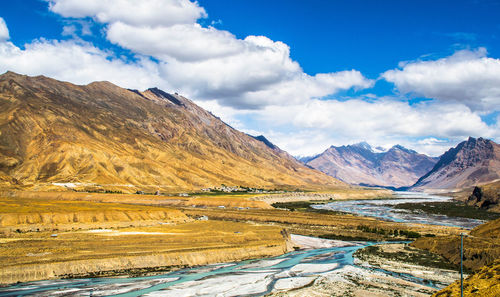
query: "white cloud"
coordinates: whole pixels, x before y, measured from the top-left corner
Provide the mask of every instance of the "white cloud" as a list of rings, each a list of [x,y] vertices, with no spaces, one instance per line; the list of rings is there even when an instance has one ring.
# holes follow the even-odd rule
[[[460,51],[449,57],[431,61],[418,61],[405,64],[401,69],[390,70],[381,75],[389,82],[393,82],[402,93],[415,93],[415,94],[444,101],[462,102],[474,110],[484,111],[499,110],[500,102],[500,59],[487,58],[485,48],[481,48],[475,51],[466,50]]]
[[[0,42],[3,41],[8,40],[10,38],[9,35],[9,31],[5,22],[3,18],[1,16],[0,18]]]
[[[236,39],[230,32],[218,30],[212,27],[204,28],[197,24],[180,24],[168,27],[139,27],[133,26],[120,22],[116,22],[109,25],[107,32],[107,38],[112,42],[121,46],[142,54],[153,56],[159,59],[166,60],[174,59],[185,62],[191,62],[226,56],[234,55],[244,50],[244,45],[242,41]]]
[[[343,71],[332,73],[322,73],[312,76],[302,73],[297,73],[288,79],[280,82],[265,89],[245,93],[241,98],[239,102],[244,102],[250,105],[262,106],[266,102],[270,105],[284,105],[306,103],[312,98],[319,98],[336,93],[341,90],[351,89],[352,87],[361,89],[373,86],[373,81],[365,78],[359,71],[352,70],[350,71]]]
[[[277,106],[268,106],[262,110],[241,110],[219,105],[217,101],[197,102],[236,128],[253,135],[263,134],[272,142],[295,156],[311,156],[319,153],[332,145],[338,146],[366,141],[375,147],[380,146],[388,148],[398,144],[432,156],[438,156],[461,141],[466,140],[469,136],[489,138],[500,141],[500,129],[495,125],[487,126],[477,114],[465,105],[458,103],[425,102],[413,105],[390,98],[371,98],[370,102],[356,99],[346,101],[330,100],[311,100],[305,103]]]
[[[407,144],[413,147],[420,152],[424,152],[432,156],[438,156],[440,155],[451,147],[455,146],[459,142],[466,139],[466,137],[460,138],[456,138],[452,141],[445,139],[438,139],[434,137],[429,137],[424,139],[418,140],[414,143]]]
[[[496,139],[500,137],[498,130],[485,124],[478,115],[462,104],[422,103],[414,105],[399,101],[382,98],[372,102],[355,99],[346,101],[328,100],[330,101],[312,100],[306,104],[283,106],[269,106],[263,111],[256,114],[256,119],[265,123],[269,130],[262,132],[278,145],[296,155],[309,155],[318,153],[332,145],[341,145],[365,140],[375,146],[389,147],[395,144],[401,144],[418,151],[436,155],[441,153],[453,143],[469,136],[481,136]],[[418,142],[429,135],[441,139],[448,139],[449,143],[440,143]]]
[[[53,12],[61,15],[67,18],[79,18],[92,17],[102,23],[111,23],[119,21],[128,24],[141,26],[145,25],[152,26],[170,26],[176,24],[187,24],[194,23],[197,19],[208,16],[205,11],[197,2],[192,2],[188,0],[87,0],[83,1],[79,0],[47,0],[49,3],[49,9]]]
[[[173,86],[202,100],[215,99],[219,100],[222,104],[244,109],[253,109],[271,105],[305,102],[312,97],[320,97],[353,87],[365,88],[371,86],[372,81],[367,79],[358,71],[347,71],[310,76],[302,72],[299,64],[289,58],[289,48],[286,44],[279,42],[274,42],[263,36],[250,36],[245,39],[245,50],[238,54],[219,58],[189,63],[174,61],[165,64],[164,70]]]
[[[195,22],[200,18],[206,16],[205,12],[196,2],[163,0],[147,1],[95,1],[85,2],[70,0],[51,0],[50,10],[65,17],[91,17],[106,25],[106,38],[111,42],[139,54],[153,57],[163,62],[161,67],[171,87],[199,100],[218,100],[222,104],[244,109],[259,109],[268,105],[290,103],[304,102],[313,97],[320,97],[353,87],[364,88],[373,85],[372,81],[365,78],[357,71],[347,71],[336,73],[327,73],[311,76],[304,73],[299,64],[291,59],[289,46],[281,42],[271,40],[264,36],[248,36],[243,39],[239,39],[229,32],[210,27],[204,27]],[[178,19],[170,19],[170,9],[175,6]],[[124,14],[117,11],[140,11],[136,14]],[[170,21],[154,21],[156,17]],[[150,14],[152,19],[145,17]],[[158,8],[164,6],[164,11]],[[157,17],[163,12],[163,17]]]
[[[147,59],[143,58],[133,64],[128,64],[114,57],[111,53],[105,52],[88,43],[72,41],[50,41],[42,39],[25,45],[25,49],[21,49],[10,42],[0,42],[0,73],[8,70],[29,75],[42,75],[79,84],[86,84],[94,81],[107,80],[124,87],[142,89],[152,86],[169,87],[162,78],[158,65]]]

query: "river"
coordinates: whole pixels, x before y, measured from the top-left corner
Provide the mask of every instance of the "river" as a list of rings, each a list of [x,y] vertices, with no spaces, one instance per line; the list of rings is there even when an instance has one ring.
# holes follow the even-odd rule
[[[439,225],[459,227],[470,229],[485,222],[475,219],[452,217],[442,215],[425,213],[420,211],[415,211],[403,209],[397,209],[392,206],[405,203],[443,202],[451,201],[452,197],[434,195],[418,192],[396,192],[396,199],[355,200],[347,201],[337,201],[325,204],[312,205],[311,207],[318,209],[324,209],[356,214],[366,216],[374,217],[386,220],[398,222],[417,223]]]
[[[318,275],[340,269],[349,265],[354,266],[353,253],[359,249],[375,243],[345,242],[343,246],[297,251],[285,254],[277,257],[231,263],[216,264],[181,270],[165,274],[145,277],[109,278],[95,278],[60,280],[51,280],[17,284],[0,290],[0,296],[120,296],[124,297],[135,296],[173,296],[177,297],[188,296],[261,296],[278,289],[289,289],[306,285],[315,280]],[[396,274],[386,271],[381,272],[417,283],[434,286],[432,283],[406,274]]]

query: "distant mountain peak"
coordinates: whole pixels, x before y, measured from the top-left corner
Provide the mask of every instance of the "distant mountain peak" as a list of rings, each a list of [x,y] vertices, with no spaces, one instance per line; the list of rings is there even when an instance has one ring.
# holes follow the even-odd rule
[[[413,150],[407,148],[401,145],[397,144],[393,146],[388,150],[398,150],[413,154],[414,153],[416,154],[417,152]]]
[[[352,146],[360,148],[371,151],[373,151],[372,147],[365,141],[361,141],[363,142],[356,143],[352,145]]]

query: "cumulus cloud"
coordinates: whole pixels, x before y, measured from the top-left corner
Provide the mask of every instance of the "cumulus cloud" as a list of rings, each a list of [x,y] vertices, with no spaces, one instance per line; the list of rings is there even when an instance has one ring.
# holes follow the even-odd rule
[[[331,145],[340,145],[365,140],[373,145],[387,147],[397,144],[405,145],[418,151],[436,155],[441,153],[456,142],[470,136],[481,136],[496,139],[500,136],[496,129],[485,124],[478,115],[465,105],[457,103],[444,104],[437,102],[427,102],[414,105],[388,98],[382,98],[369,102],[364,100],[356,99],[346,101],[330,100],[312,100],[306,104],[285,106],[270,106],[255,116],[257,120],[265,122],[269,130],[266,134],[273,135],[270,139],[292,153],[298,155],[308,155],[317,153]],[[444,143],[434,142],[434,143],[418,141],[430,135],[436,139],[446,139],[451,142]]]
[[[445,101],[462,102],[474,110],[485,111],[498,110],[500,103],[500,59],[490,58],[486,56],[486,51],[483,47],[475,51],[465,50],[460,51],[449,57],[431,61],[418,61],[405,64],[399,69],[390,70],[382,74],[382,77],[391,82],[403,93],[413,93],[418,95]]]
[[[380,134],[418,136],[429,133],[438,137],[445,136],[449,137],[470,135],[488,131],[488,126],[482,121],[480,117],[465,106],[460,104],[435,104],[423,103],[412,106],[405,102],[386,100],[382,99],[373,102],[355,99],[346,101],[329,100],[331,101],[313,100],[307,104],[293,107],[268,107],[269,121],[286,123],[288,117],[292,115],[294,125],[298,127],[326,129],[359,137],[368,134],[376,135]],[[272,114],[284,114],[282,118],[274,116]],[[281,109],[288,109],[288,112],[277,112]]]
[[[0,42],[3,41],[8,40],[10,38],[9,35],[9,31],[5,22],[4,19],[0,17]]]
[[[370,98],[370,100],[354,99],[345,101],[312,99],[306,103],[277,106],[268,106],[262,110],[241,110],[219,105],[217,101],[200,102],[203,107],[210,110],[235,127],[253,135],[263,134],[271,141],[295,156],[309,156],[318,154],[332,145],[337,146],[365,141],[374,146],[389,148],[398,144],[432,156],[438,156],[451,147],[471,136],[476,137],[485,137],[500,141],[500,131],[497,126],[500,122],[500,115],[496,125],[488,125],[482,121],[479,115],[463,104],[459,103],[423,102],[411,105],[395,98]]]
[[[83,3],[75,0],[50,0],[50,10],[65,17],[81,18],[90,17],[106,25],[106,38],[111,42],[141,55],[153,57],[162,62],[161,68],[172,87],[200,100],[218,100],[223,104],[242,109],[259,109],[268,105],[288,103],[304,102],[313,97],[328,95],[344,89],[369,87],[374,83],[357,71],[318,74],[314,76],[305,74],[299,64],[291,59],[289,46],[281,42],[272,40],[264,36],[248,36],[243,39],[239,39],[229,32],[211,27],[203,27],[195,21],[208,15],[197,3],[186,0],[160,0],[138,1],[127,0],[111,1],[91,1]],[[119,11],[138,11],[138,13],[124,13]]]
[[[158,64],[144,58],[133,64],[129,64],[115,57],[111,53],[103,51],[88,43],[73,41],[52,41],[41,39],[25,45],[25,49],[21,49],[10,42],[0,42],[0,73],[8,70],[29,75],[43,75],[80,84],[86,84],[94,81],[107,80],[124,87],[142,89],[155,85],[166,88],[170,88],[163,79]]]
[[[205,11],[197,2],[193,2],[186,0],[97,0],[47,0],[49,3],[49,9],[53,12],[61,15],[67,18],[77,18],[94,17],[98,22],[105,23],[122,22],[128,24],[142,26],[146,25],[151,26],[170,26],[176,24],[187,24],[194,23],[197,19],[208,16]]]
[[[215,29],[212,27],[204,28],[198,24],[180,24],[168,27],[137,27],[120,22],[116,22],[109,25],[107,32],[107,36],[110,41],[124,47],[143,54],[153,56],[159,59],[167,60],[174,59],[184,62],[191,62],[227,56],[234,55],[244,50],[244,44],[241,40],[237,40],[230,32]]]

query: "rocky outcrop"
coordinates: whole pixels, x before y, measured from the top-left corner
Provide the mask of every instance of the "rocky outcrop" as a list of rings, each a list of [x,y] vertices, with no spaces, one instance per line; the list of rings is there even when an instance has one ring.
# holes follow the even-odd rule
[[[500,212],[500,181],[495,182],[481,186],[476,186],[471,194],[468,198],[466,202],[467,204],[492,211]]]
[[[500,178],[500,146],[491,140],[480,138],[476,139],[471,137],[466,141],[462,142],[455,147],[444,153],[434,167],[426,174],[421,177],[411,188],[415,190],[432,189],[461,189],[491,182]]]
[[[396,145],[386,151],[374,149],[367,143],[359,143],[357,144],[337,147],[332,146],[322,153],[307,161],[307,165],[319,170],[329,175],[351,184],[370,186],[400,187],[411,186],[421,176],[429,171],[436,163],[435,159],[405,148],[399,145]]]

